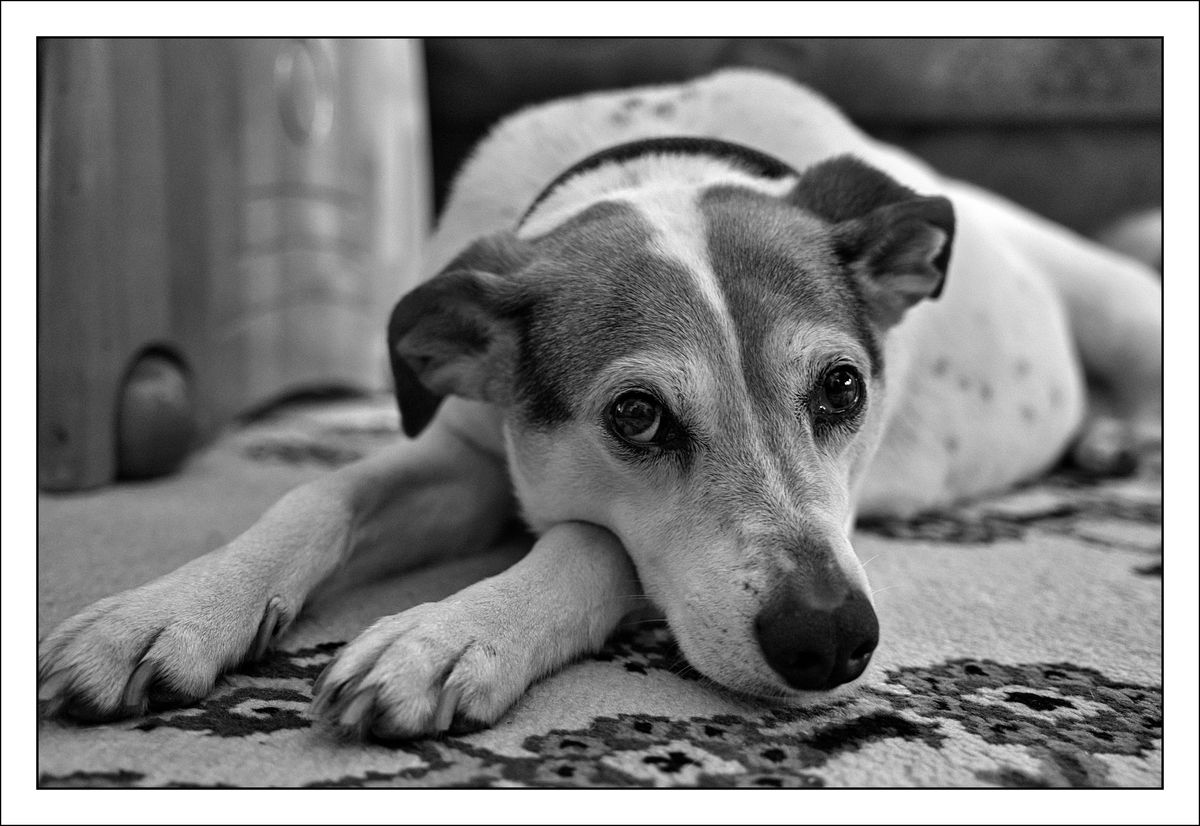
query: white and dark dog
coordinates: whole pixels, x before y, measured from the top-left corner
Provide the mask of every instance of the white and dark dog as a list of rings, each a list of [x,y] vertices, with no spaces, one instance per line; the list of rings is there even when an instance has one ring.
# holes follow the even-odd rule
[[[1161,408],[1161,289],[1154,273],[984,191],[940,177],[909,155],[865,137],[821,97],[784,79],[752,71],[726,71],[691,83],[584,96],[528,109],[500,123],[464,167],[434,239],[425,282],[398,302],[388,334],[404,431],[413,438],[289,494],[238,540],[146,585],[100,601],[46,635],[39,650],[40,693],[51,711],[104,720],[143,713],[149,705],[202,698],[222,672],[263,653],[296,616],[315,587],[353,558],[402,571],[437,557],[480,551],[520,512],[539,539],[516,566],[448,598],[381,619],[346,647],[315,686],[314,714],[348,730],[394,739],[490,724],[540,677],[597,647],[646,597],[662,611],[689,663],[717,683],[747,694],[789,702],[854,681],[863,673],[880,638],[870,590],[849,538],[857,514],[907,514],[1004,488],[1042,473],[1073,447],[1079,462],[1101,470],[1120,461],[1138,427],[1156,428]]]

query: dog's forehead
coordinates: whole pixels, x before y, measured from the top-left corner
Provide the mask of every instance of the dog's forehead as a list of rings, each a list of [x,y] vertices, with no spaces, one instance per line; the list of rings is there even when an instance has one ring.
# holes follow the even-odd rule
[[[773,359],[803,345],[806,334],[828,343],[828,350],[844,349],[861,352],[871,372],[878,374],[882,368],[879,342],[860,291],[835,260],[828,225],[779,199],[739,187],[715,186],[700,194],[699,207],[704,217],[706,249],[710,270],[715,276],[729,314],[736,322],[740,350],[747,371],[763,367],[763,359]]]
[[[823,225],[784,205],[775,195],[741,186],[718,185],[700,188],[646,187],[592,203],[534,241],[538,253],[529,273],[542,292],[538,308],[528,320],[519,379],[531,420],[550,424],[570,418],[573,400],[581,398],[606,366],[631,354],[647,351],[673,355],[681,363],[703,358],[721,378],[741,371],[747,381],[771,374],[773,362],[787,355],[778,350],[795,342],[802,330],[856,331],[860,325],[852,291],[843,286],[823,240]]]

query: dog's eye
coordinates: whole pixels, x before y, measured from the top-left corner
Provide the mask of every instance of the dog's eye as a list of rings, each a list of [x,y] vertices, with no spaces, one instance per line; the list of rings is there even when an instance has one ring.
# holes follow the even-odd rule
[[[623,394],[616,399],[610,408],[609,415],[613,432],[625,441],[638,445],[647,445],[654,444],[662,429],[664,414],[661,404],[651,395],[637,390]]]
[[[824,419],[837,418],[853,413],[859,406],[863,397],[861,377],[856,369],[848,365],[835,365],[824,373],[815,392],[810,400],[811,409],[816,416]]]

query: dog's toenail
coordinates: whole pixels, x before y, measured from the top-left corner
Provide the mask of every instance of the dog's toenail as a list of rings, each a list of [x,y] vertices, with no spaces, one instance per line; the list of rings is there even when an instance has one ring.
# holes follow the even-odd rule
[[[64,670],[60,670],[52,673],[42,681],[38,688],[37,697],[38,700],[48,700],[52,701],[61,694],[63,689],[69,680],[69,674]]]
[[[269,601],[264,611],[264,615],[260,623],[255,640],[251,648],[251,660],[259,660],[265,654],[280,625],[283,613],[283,603],[280,597],[274,596]]]
[[[452,722],[462,694],[461,687],[444,687],[435,715],[435,729],[440,732],[448,729]]]
[[[446,732],[452,735],[463,735],[472,733],[488,727],[489,724],[479,719],[458,713],[456,713],[451,723]]]
[[[365,724],[369,724],[371,715],[368,714],[375,703],[375,689],[366,687],[354,695],[338,716],[338,724],[344,727],[362,730]]]
[[[122,696],[122,707],[130,713],[141,713],[147,698],[147,688],[151,681],[156,676],[157,666],[153,661],[143,659],[135,669],[128,680]]]

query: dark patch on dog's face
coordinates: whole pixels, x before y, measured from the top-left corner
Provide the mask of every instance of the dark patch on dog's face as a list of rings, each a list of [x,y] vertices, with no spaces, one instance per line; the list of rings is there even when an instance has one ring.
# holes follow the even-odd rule
[[[650,350],[679,354],[681,358],[719,336],[714,316],[691,285],[692,276],[679,264],[650,252],[650,231],[632,208],[610,201],[591,206],[547,235],[533,241],[535,259],[522,276],[537,287],[538,296],[524,322],[516,389],[525,423],[544,428],[566,422],[573,414],[573,401],[581,398],[593,377],[606,365],[623,355]]]
[[[877,335],[869,321],[869,312],[857,284],[843,271],[833,253],[825,226],[802,215],[795,207],[775,198],[737,186],[711,188],[702,198],[702,208],[709,227],[709,256],[734,319],[738,322],[744,362],[750,370],[761,369],[761,354],[767,352],[763,339],[771,325],[762,322],[786,319],[811,319],[837,329],[850,331],[870,356],[869,372],[878,377],[882,371],[882,353]]]

